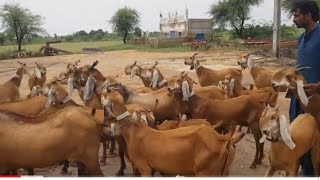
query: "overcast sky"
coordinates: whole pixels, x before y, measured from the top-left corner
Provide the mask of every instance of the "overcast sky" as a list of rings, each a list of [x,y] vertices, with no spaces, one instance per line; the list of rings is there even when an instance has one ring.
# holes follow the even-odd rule
[[[128,6],[137,10],[141,15],[141,28],[146,31],[159,31],[159,15],[161,11],[165,17],[170,12],[178,11],[178,14],[184,14],[187,6],[189,10],[189,18],[209,18],[209,14],[207,14],[210,4],[217,2],[219,0],[0,0],[0,5],[14,2],[18,3],[23,7],[30,9],[34,14],[38,14],[45,17],[45,22],[44,27],[48,33],[52,35],[55,33],[59,35],[66,35],[81,30],[87,31],[101,29],[111,32],[111,26],[108,22],[117,9]],[[269,21],[271,21],[273,17],[273,0],[266,0],[258,7],[253,7],[250,16],[258,21],[262,19]],[[291,23],[287,15],[282,15],[283,20]]]

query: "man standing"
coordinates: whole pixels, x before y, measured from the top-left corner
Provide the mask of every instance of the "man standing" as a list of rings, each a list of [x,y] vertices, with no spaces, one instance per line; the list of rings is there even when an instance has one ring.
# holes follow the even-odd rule
[[[306,69],[303,73],[305,80],[310,84],[306,86],[306,91],[311,93],[315,93],[318,85],[317,83],[320,81],[320,27],[317,23],[319,20],[319,7],[316,2],[307,0],[296,3],[291,10],[294,16],[293,20],[298,28],[304,28],[305,32],[300,36],[298,43],[298,55],[297,64],[311,67],[310,69]],[[303,174],[303,175],[308,176],[314,176],[314,173],[311,159],[311,155],[310,151],[300,158],[300,162]],[[289,113],[291,123],[297,116],[303,112],[298,100],[293,97],[291,99]]]

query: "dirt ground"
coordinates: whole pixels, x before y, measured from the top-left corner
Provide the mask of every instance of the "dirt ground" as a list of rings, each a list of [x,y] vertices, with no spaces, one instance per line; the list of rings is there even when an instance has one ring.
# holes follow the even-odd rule
[[[157,60],[160,62],[158,66],[166,78],[178,74],[182,71],[189,71],[190,76],[197,81],[195,72],[189,70],[189,66],[183,65],[183,59],[193,54],[192,52],[174,53],[154,53],[130,51],[119,51],[117,52],[108,52],[100,54],[85,54],[47,57],[24,59],[19,60],[22,62],[26,62],[31,72],[35,66],[33,62],[37,61],[43,64],[47,67],[47,79],[57,76],[66,69],[66,64],[81,59],[80,66],[90,64],[96,60],[100,61],[96,68],[106,75],[119,75],[118,81],[126,85],[133,87],[139,87],[144,86],[138,76],[131,79],[124,73],[124,67],[137,59],[139,65],[144,66],[151,65]],[[231,176],[245,177],[246,176],[264,176],[268,166],[267,154],[271,143],[266,142],[265,149],[265,156],[262,165],[258,165],[256,169],[250,169],[249,167],[253,160],[255,153],[255,148],[253,136],[248,133],[237,145],[236,157],[231,168]],[[200,59],[208,59],[202,64],[213,69],[222,69],[231,67],[236,68],[240,68],[237,64],[237,55],[241,52],[202,52],[198,55]],[[4,82],[13,77],[18,66],[17,60],[4,60],[0,62],[0,81]],[[104,176],[115,176],[121,162],[118,157],[107,158],[107,166],[101,166]],[[60,171],[61,167],[57,165],[41,169],[36,169],[36,175],[53,176],[61,176]],[[288,106],[289,100],[284,98],[284,94],[281,94],[278,101],[281,110],[288,117]],[[283,68],[275,63],[269,62],[269,63],[259,64],[269,70],[276,71]],[[23,98],[29,93],[27,86],[27,77],[24,76],[20,89]],[[245,70],[242,84],[246,86],[253,83],[252,78],[248,70]],[[70,173],[63,176],[77,176],[77,172],[75,167],[69,169]],[[127,168],[125,172],[129,177],[132,173],[131,164],[127,162]],[[75,92],[73,98],[77,102],[81,103],[80,99]],[[280,176],[280,173],[276,173],[275,176]]]

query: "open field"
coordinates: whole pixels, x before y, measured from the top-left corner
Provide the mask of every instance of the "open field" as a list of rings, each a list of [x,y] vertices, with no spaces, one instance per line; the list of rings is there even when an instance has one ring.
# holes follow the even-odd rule
[[[189,67],[183,64],[183,59],[193,54],[190,52],[170,52],[166,53],[160,52],[141,52],[130,50],[126,51],[115,51],[98,54],[83,54],[47,57],[36,58],[20,59],[21,62],[26,62],[32,71],[35,64],[32,62],[39,61],[47,67],[47,79],[57,76],[65,69],[67,63],[81,59],[80,66],[87,64],[91,64],[94,60],[99,60],[97,67],[104,75],[119,75],[118,81],[131,87],[139,87],[144,86],[138,77],[131,79],[124,73],[124,67],[129,64],[133,63],[136,59],[140,65],[145,66],[153,64],[155,60],[159,61],[159,68],[167,78],[178,74],[182,71],[189,71],[189,75],[197,82],[197,78],[194,71],[190,71]],[[265,150],[265,157],[262,165],[258,165],[255,170],[249,168],[254,157],[255,147],[253,136],[249,133],[237,144],[235,160],[231,168],[231,176],[263,176],[268,168],[267,152],[269,151],[270,143],[266,141]],[[202,65],[215,69],[222,69],[230,67],[240,68],[237,64],[237,55],[241,52],[228,50],[228,52],[215,51],[203,52],[199,54],[199,58],[208,60]],[[15,69],[18,65],[17,60],[4,60],[0,62],[0,81],[3,82],[11,78],[15,73]],[[114,176],[120,165],[119,157],[107,158],[107,165],[101,167],[103,172],[106,176]],[[36,175],[55,176],[60,176],[60,166],[54,166],[41,169],[36,169]],[[289,100],[284,98],[284,94],[281,94],[278,101],[281,110],[287,117],[288,113],[288,106]],[[267,64],[261,64],[264,68],[274,71],[281,69],[282,67],[276,63],[270,62]],[[20,91],[23,97],[29,93],[27,86],[27,78],[24,76],[20,89]],[[251,76],[245,69],[242,84],[247,86],[253,82]],[[127,163],[127,168],[125,172],[130,176],[132,173],[131,163]],[[76,168],[71,167],[69,176],[77,176]],[[81,103],[77,93],[73,93],[73,99],[79,103]],[[77,45],[77,47],[69,47],[76,49],[82,47]],[[69,43],[65,47],[72,46]],[[83,46],[87,45],[84,42]]]

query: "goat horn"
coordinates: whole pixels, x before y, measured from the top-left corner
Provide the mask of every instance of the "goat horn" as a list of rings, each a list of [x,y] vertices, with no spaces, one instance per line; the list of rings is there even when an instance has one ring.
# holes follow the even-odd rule
[[[311,69],[311,67],[307,66],[302,66],[296,69],[296,70],[301,72],[302,71],[307,69]]]
[[[153,66],[154,67],[156,67],[159,63],[157,60]]]
[[[98,63],[97,59],[91,66],[89,69],[91,72],[94,68]]]
[[[76,61],[75,61],[74,65],[77,66],[80,61],[80,60]]]

